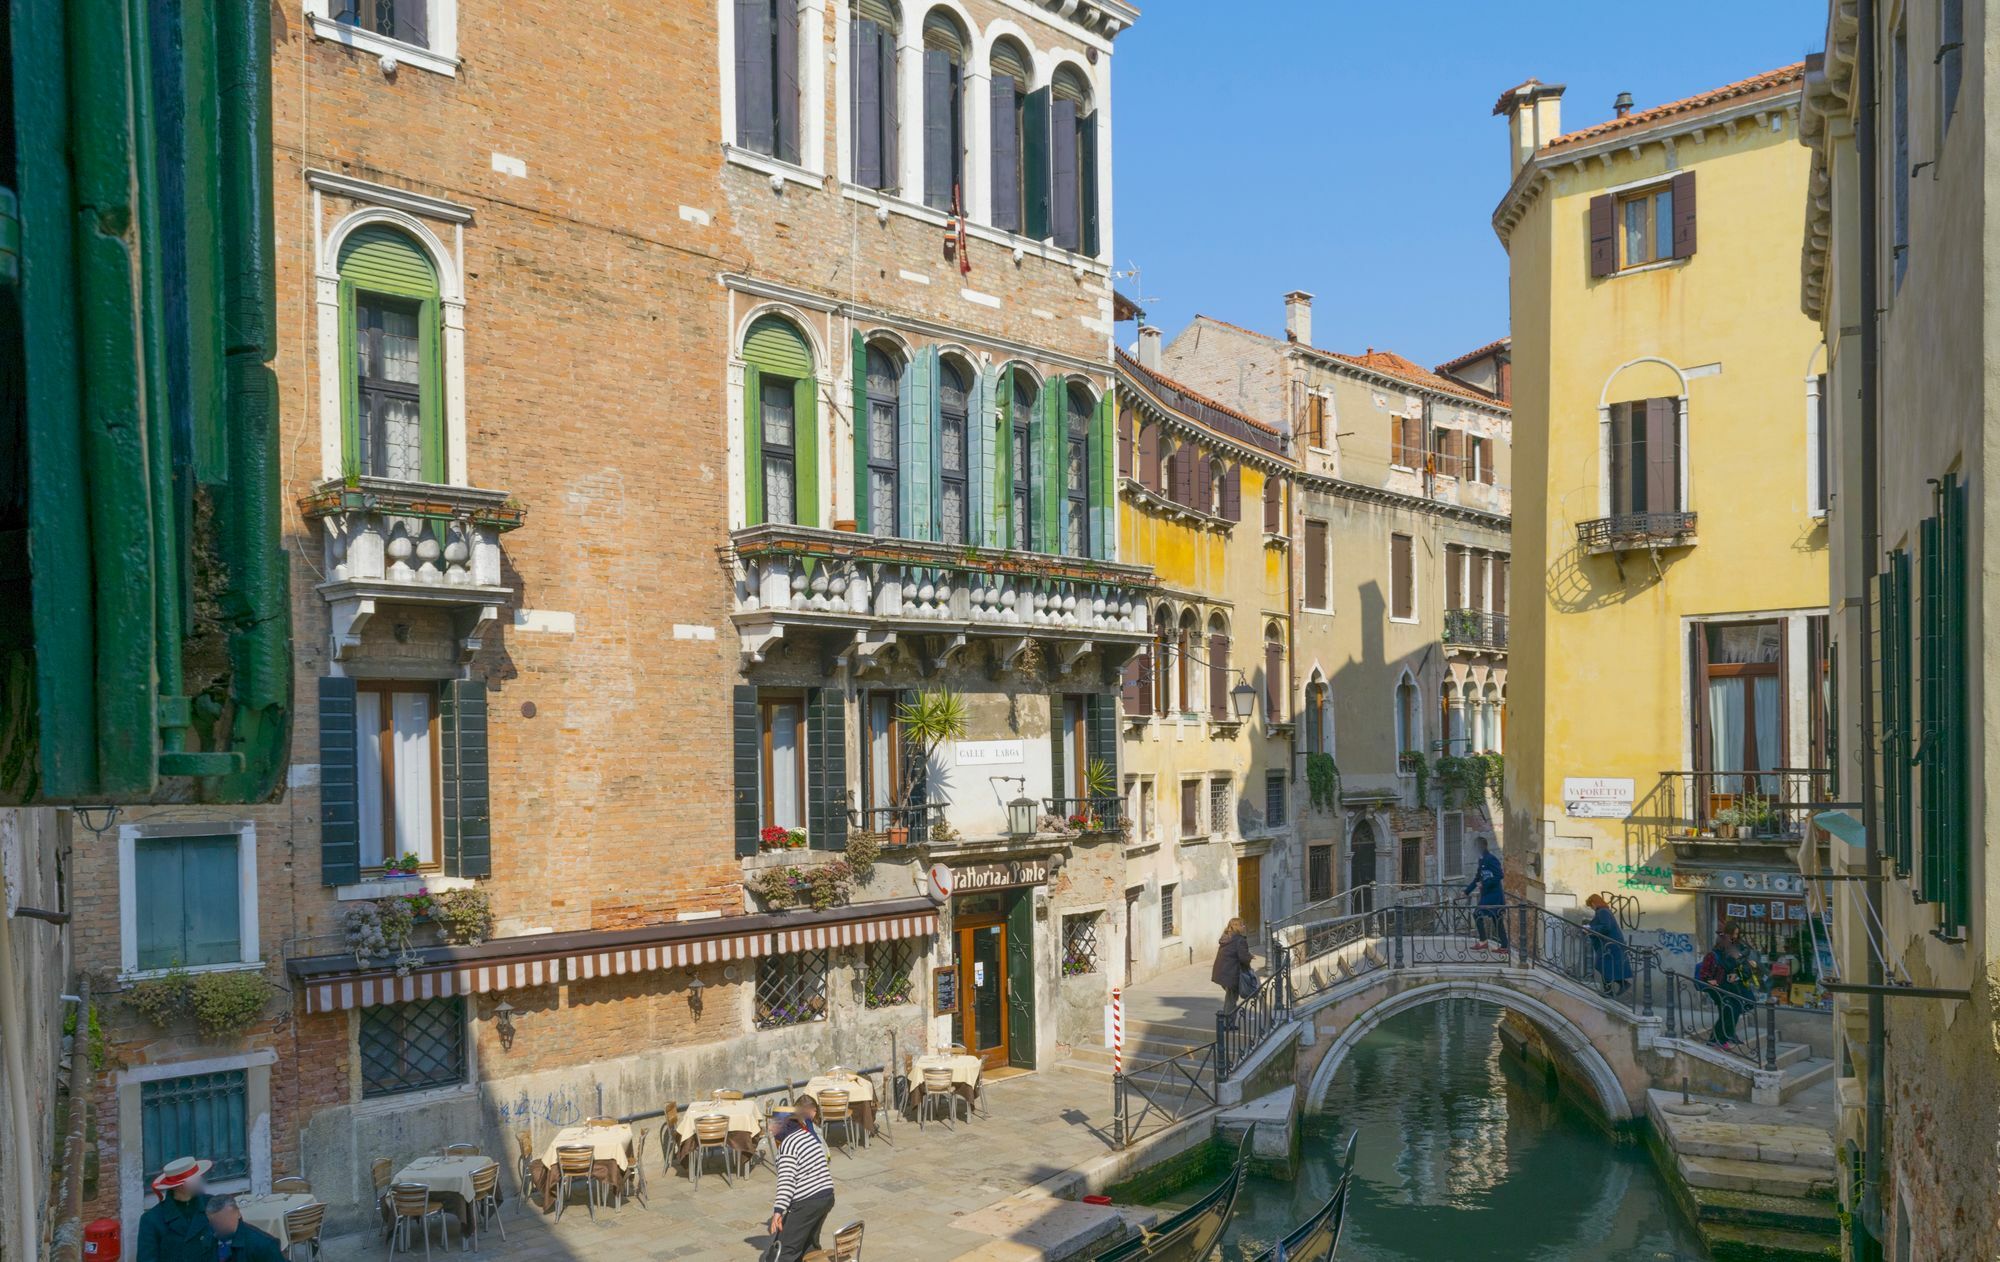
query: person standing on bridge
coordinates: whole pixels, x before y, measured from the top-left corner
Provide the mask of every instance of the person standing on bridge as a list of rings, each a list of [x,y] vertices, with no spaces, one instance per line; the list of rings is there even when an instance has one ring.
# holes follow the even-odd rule
[[[1504,912],[1505,894],[1501,860],[1491,849],[1488,838],[1481,836],[1476,839],[1479,855],[1476,872],[1464,891],[1469,895],[1477,891],[1477,906],[1475,912],[1475,929],[1479,939],[1471,948],[1475,951],[1498,950],[1505,953],[1509,948]],[[1497,947],[1488,948],[1489,941],[1497,938]]]
[[[1212,969],[1212,981],[1224,989],[1222,1014],[1229,1027],[1234,1027],[1237,1008],[1242,997],[1243,978],[1248,976],[1254,979],[1253,959],[1246,932],[1246,922],[1238,916],[1229,921],[1220,940]]]
[[[1617,918],[1603,894],[1596,892],[1587,898],[1586,905],[1594,910],[1587,927],[1594,936],[1594,944],[1597,954],[1597,965],[1604,992],[1608,995],[1622,995],[1631,988],[1632,972],[1625,937]]]

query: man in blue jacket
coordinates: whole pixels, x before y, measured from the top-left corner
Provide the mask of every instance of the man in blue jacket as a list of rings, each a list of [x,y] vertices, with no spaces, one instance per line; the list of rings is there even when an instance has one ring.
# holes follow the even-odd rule
[[[1471,950],[1484,952],[1490,949],[1506,952],[1509,948],[1503,908],[1505,900],[1501,859],[1492,852],[1487,838],[1481,835],[1477,840],[1479,855],[1475,875],[1464,890],[1468,895],[1477,891],[1477,906],[1475,910],[1475,928],[1479,939]],[[1488,942],[1496,937],[1498,945],[1489,949]]]

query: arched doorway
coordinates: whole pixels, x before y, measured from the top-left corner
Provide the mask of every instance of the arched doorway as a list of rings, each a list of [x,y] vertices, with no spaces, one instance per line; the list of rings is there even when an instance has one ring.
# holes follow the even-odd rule
[[[1377,840],[1371,820],[1364,818],[1357,822],[1350,839],[1350,866],[1347,886],[1351,892],[1350,911],[1372,911],[1377,868]]]

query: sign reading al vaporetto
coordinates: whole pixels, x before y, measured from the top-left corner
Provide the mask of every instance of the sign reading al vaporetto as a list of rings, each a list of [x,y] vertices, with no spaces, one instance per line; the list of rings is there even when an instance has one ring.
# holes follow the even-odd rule
[[[1569,777],[1564,779],[1562,792],[1565,816],[1573,818],[1625,819],[1631,815],[1635,798],[1635,781],[1631,778],[1605,777]]]

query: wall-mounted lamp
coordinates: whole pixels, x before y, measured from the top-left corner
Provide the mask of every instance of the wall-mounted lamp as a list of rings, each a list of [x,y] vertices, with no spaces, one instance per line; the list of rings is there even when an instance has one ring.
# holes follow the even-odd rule
[[[689,975],[690,979],[687,986],[689,1007],[692,1015],[698,1020],[703,1010],[703,991],[707,988],[707,984],[701,978],[690,971]]]
[[[74,815],[84,827],[100,838],[114,826],[120,815],[122,809],[116,805],[105,806],[81,806],[72,808]]]
[[[516,1033],[512,1018],[516,1009],[504,999],[492,1009],[492,1015],[495,1021],[497,1033],[503,1050],[511,1051]]]
[[[1031,837],[1035,832],[1038,819],[1038,804],[1025,794],[1025,777],[999,777],[1016,783],[1018,796],[1007,803],[1009,837],[1016,839]]]
[[[1234,711],[1239,721],[1246,721],[1251,718],[1254,708],[1256,691],[1245,679],[1238,682],[1230,694]]]

